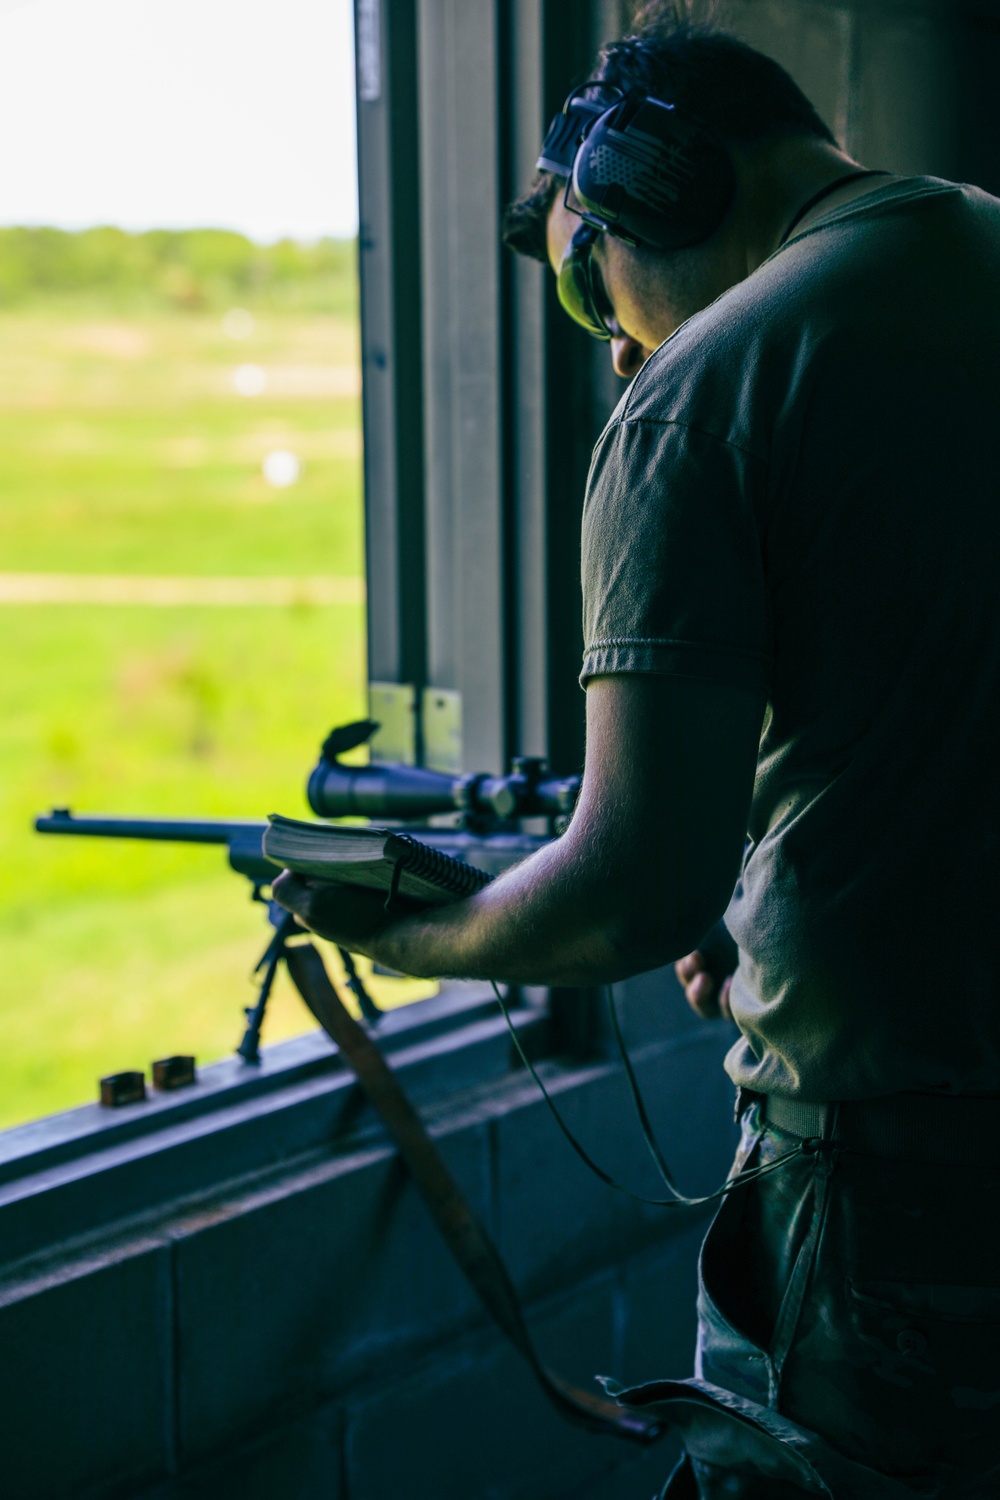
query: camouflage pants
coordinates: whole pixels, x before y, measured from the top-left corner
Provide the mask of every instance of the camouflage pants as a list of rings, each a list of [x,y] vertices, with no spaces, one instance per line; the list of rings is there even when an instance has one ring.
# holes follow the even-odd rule
[[[624,1393],[625,1402],[657,1412],[683,1432],[689,1456],[663,1494],[712,1500],[777,1500],[813,1493],[848,1500],[996,1500],[1000,1495],[1000,1167],[974,1165],[977,1145],[970,1141],[969,1165],[943,1167],[873,1158],[833,1148],[793,1158],[771,1175],[735,1190],[724,1200],[702,1248],[696,1379],[661,1383]],[[734,1173],[774,1160],[797,1146],[797,1138],[770,1126],[760,1127],[756,1104],[743,1117],[743,1138]],[[997,1162],[996,1142],[982,1143],[985,1159]]]

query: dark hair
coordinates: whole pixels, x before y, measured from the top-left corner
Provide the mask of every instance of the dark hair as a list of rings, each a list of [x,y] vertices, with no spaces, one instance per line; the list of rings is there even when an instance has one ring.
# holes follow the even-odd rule
[[[633,33],[601,48],[593,75],[626,91],[634,88],[672,103],[730,143],[745,144],[780,135],[809,135],[836,146],[836,139],[796,83],[780,65],[730,33],[682,19],[675,3],[653,0],[638,13]],[[529,189],[506,207],[502,241],[513,251],[546,262],[546,226],[550,208],[566,179],[548,172],[537,172]]]

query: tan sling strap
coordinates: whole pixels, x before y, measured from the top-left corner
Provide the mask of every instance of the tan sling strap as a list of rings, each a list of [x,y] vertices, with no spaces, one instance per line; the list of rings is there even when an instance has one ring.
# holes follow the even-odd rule
[[[655,1441],[665,1430],[662,1421],[626,1410],[609,1397],[577,1387],[546,1367],[534,1347],[518,1297],[499,1253],[427,1133],[413,1105],[368,1034],[348,1013],[328,976],[320,953],[309,943],[286,948],[287,968],[305,1003],[337,1048],[384,1124],[451,1253],[493,1320],[529,1364],[549,1399],[566,1419],[593,1432],[645,1444]]]

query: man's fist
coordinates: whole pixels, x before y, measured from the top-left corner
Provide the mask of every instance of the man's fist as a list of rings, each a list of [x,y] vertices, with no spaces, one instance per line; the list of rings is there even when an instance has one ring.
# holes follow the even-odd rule
[[[695,951],[675,963],[675,972],[684,990],[686,999],[696,1013],[705,1019],[722,1018],[732,1020],[729,997],[733,974],[724,977],[720,984],[707,959],[700,949]]]
[[[272,882],[272,897],[278,904],[294,914],[302,926],[354,953],[374,957],[373,950],[382,934],[397,919],[385,912],[385,893],[339,883],[310,880],[285,870]]]

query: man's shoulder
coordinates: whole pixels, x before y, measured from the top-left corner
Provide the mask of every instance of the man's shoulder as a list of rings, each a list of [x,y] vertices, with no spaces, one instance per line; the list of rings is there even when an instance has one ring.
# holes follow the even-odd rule
[[[960,258],[964,242],[981,262],[983,235],[1000,250],[1000,202],[978,189],[929,178],[904,179],[823,218],[685,323],[647,360],[615,414],[616,422],[686,424],[766,458],[774,426],[795,410],[794,391],[808,387],[812,374],[833,361],[842,364],[845,345],[859,362],[877,355],[877,344],[890,333],[895,309],[902,324],[910,326],[915,289],[909,282],[926,277],[928,265],[946,260],[954,248]]]
[[[755,421],[750,396],[761,365],[769,337],[767,316],[743,282],[708,307],[692,316],[648,358],[616,409],[610,426],[640,425],[695,432],[764,456],[754,431]]]

